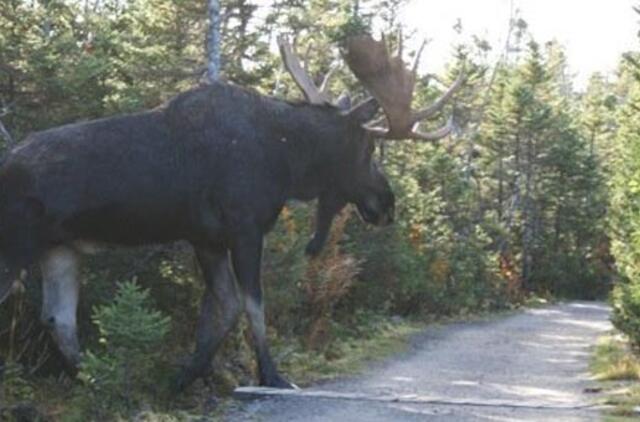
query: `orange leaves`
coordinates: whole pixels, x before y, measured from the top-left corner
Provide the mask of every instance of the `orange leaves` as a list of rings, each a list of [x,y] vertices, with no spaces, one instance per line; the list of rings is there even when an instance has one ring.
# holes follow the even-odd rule
[[[306,340],[307,347],[316,350],[321,350],[328,344],[331,338],[330,327],[331,316],[334,308],[349,291],[360,269],[360,263],[352,256],[341,251],[339,243],[342,238],[351,213],[351,209],[346,209],[335,218],[330,237],[326,244],[324,252],[317,258],[309,261],[306,273],[305,282],[303,286],[309,305],[311,319]]]
[[[450,273],[450,264],[449,260],[441,256],[439,256],[431,263],[429,272],[434,281],[440,284],[445,284]]]
[[[499,262],[500,275],[507,281],[507,295],[513,300],[518,300],[522,295],[522,279],[513,261],[512,255],[508,252],[502,252],[498,258]]]
[[[419,223],[415,223],[410,226],[409,235],[409,239],[411,244],[417,252],[423,250],[423,241],[425,226]]]
[[[296,224],[291,211],[288,207],[284,206],[282,210],[280,216],[285,228],[287,235],[291,236],[295,235],[296,231]]]

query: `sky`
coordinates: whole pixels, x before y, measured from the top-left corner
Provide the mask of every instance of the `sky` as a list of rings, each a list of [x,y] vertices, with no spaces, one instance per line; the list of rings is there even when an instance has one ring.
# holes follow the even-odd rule
[[[571,73],[575,75],[575,87],[580,90],[584,88],[591,74],[595,72],[607,73],[614,72],[623,53],[632,50],[640,50],[640,43],[637,34],[640,29],[640,15],[633,12],[632,5],[640,5],[639,0],[408,0],[401,13],[400,19],[405,25],[417,31],[412,43],[416,47],[426,36],[430,41],[423,55],[421,73],[441,71],[445,62],[451,59],[454,44],[470,39],[473,34],[490,41],[496,56],[503,51],[512,8],[518,11],[517,15],[527,21],[529,30],[535,40],[542,44],[554,40],[559,41],[566,49]],[[463,28],[462,35],[458,35],[453,27],[460,18]],[[253,0],[264,7],[274,0]]]
[[[453,29],[457,19],[461,19],[464,36],[468,37],[472,34],[480,35],[489,41],[495,50],[502,51],[509,21],[511,3],[527,23],[534,38],[541,44],[554,39],[565,45],[571,70],[576,76],[576,88],[582,89],[592,72],[614,72],[622,53],[634,49],[640,49],[640,43],[636,35],[640,27],[640,16],[631,10],[636,0],[410,0],[403,12],[402,21],[419,32],[420,38],[427,37],[431,40],[423,56],[424,66],[423,71],[435,72],[441,69],[445,61],[451,57],[451,46],[460,38]]]

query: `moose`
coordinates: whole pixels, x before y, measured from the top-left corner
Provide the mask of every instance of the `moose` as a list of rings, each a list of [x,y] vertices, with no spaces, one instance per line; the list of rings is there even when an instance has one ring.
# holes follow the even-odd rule
[[[0,287],[0,299],[5,299],[29,266],[39,264],[42,276],[43,300],[41,317],[69,365],[76,366],[82,358],[76,331],[76,309],[79,298],[79,267],[81,254],[91,253],[103,245],[130,246],[186,241],[192,245],[205,282],[197,329],[195,351],[179,376],[178,386],[184,388],[207,371],[213,355],[244,310],[248,319],[257,361],[259,385],[282,388],[295,387],[278,373],[267,344],[261,275],[262,239],[273,226],[287,200],[318,200],[315,232],[306,249],[310,256],[319,254],[330,230],[332,218],[348,204],[353,204],[366,224],[389,225],[394,219],[395,198],[387,180],[374,159],[375,139],[436,141],[448,135],[454,126],[451,119],[441,128],[427,133],[418,129],[421,121],[436,116],[462,84],[462,75],[431,106],[419,111],[411,110],[419,58],[408,68],[400,54],[391,54],[384,39],[379,42],[370,35],[355,35],[344,40],[343,55],[346,64],[373,97],[353,106],[345,98],[334,104],[325,89],[319,88],[305,71],[291,43],[282,36],[278,41],[284,64],[307,101],[292,102],[265,96],[225,82],[206,83],[176,96],[162,106],[144,112],[67,125],[31,134],[8,154],[0,170],[0,252],[13,276]],[[376,119],[380,106],[385,115]]]

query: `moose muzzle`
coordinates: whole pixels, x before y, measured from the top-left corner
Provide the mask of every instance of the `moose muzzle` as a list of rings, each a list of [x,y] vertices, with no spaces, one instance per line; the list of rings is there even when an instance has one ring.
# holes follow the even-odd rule
[[[370,197],[365,200],[355,204],[359,215],[364,222],[377,226],[386,226],[394,222],[394,206],[382,206],[379,200],[374,197]]]

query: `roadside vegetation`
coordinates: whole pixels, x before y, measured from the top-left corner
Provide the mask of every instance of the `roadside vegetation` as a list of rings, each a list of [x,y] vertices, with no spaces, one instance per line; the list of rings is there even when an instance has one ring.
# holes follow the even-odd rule
[[[459,132],[440,144],[400,142],[380,147],[377,153],[398,197],[396,223],[385,229],[368,229],[348,210],[338,217],[326,250],[315,261],[304,257],[304,247],[312,232],[313,204],[288,204],[265,245],[264,278],[269,333],[278,365],[291,380],[302,385],[355,371],[365,362],[401,349],[409,336],[430,320],[503,310],[554,298],[604,299],[617,279],[613,297],[615,325],[630,338],[629,350],[640,345],[640,106],[640,48],[621,59],[617,75],[594,75],[584,90],[575,89],[562,44],[532,39],[524,17],[513,15],[509,47],[504,51],[458,26],[466,41],[452,47],[450,60],[445,72],[420,77],[416,105],[430,103],[464,68],[468,77],[454,104]],[[172,381],[191,349],[202,285],[190,250],[183,244],[134,250],[111,251],[87,258],[79,314],[81,341],[88,355],[77,378],[65,375],[60,357],[39,320],[39,275],[35,268],[25,289],[0,307],[0,419],[105,420],[187,420],[190,414],[214,416],[234,386],[253,384],[255,369],[244,320],[216,356],[211,373],[180,396],[171,391]],[[32,131],[76,121],[151,108],[199,82],[204,70],[205,3],[200,0],[145,0],[82,2],[75,0],[7,0],[0,13],[0,120],[17,141]],[[223,79],[281,98],[295,97],[297,91],[270,46],[277,33],[295,33],[299,51],[310,51],[308,67],[313,75],[323,75],[336,64],[341,37],[357,23],[394,34],[401,26],[396,15],[404,0],[279,0],[268,6],[247,0],[223,0]],[[626,347],[612,343],[599,350],[593,369],[605,378],[638,373],[635,357],[616,357]],[[366,95],[344,68],[337,69],[329,87],[334,95],[348,89],[359,100]]]
[[[607,165],[609,176],[609,204],[608,219],[612,253],[616,263],[617,281],[610,298],[613,309],[612,322],[623,336],[623,340],[611,338],[598,347],[596,361],[601,360],[601,365],[596,365],[596,374],[606,380],[623,380],[620,388],[611,390],[611,402],[616,405],[616,413],[637,418],[640,404],[640,262],[640,214],[639,199],[640,169],[639,165],[640,151],[639,133],[640,123],[639,105],[640,101],[640,53],[636,51],[627,53],[624,71],[619,75],[622,82],[617,85],[624,89],[626,101],[614,113],[616,130],[610,139],[610,158]]]
[[[601,383],[605,397],[603,404],[614,406],[607,414],[613,417],[624,417],[637,418],[640,404],[640,358],[631,348],[629,343],[623,335],[613,334],[601,338],[595,348],[591,363],[591,371],[595,379]]]

